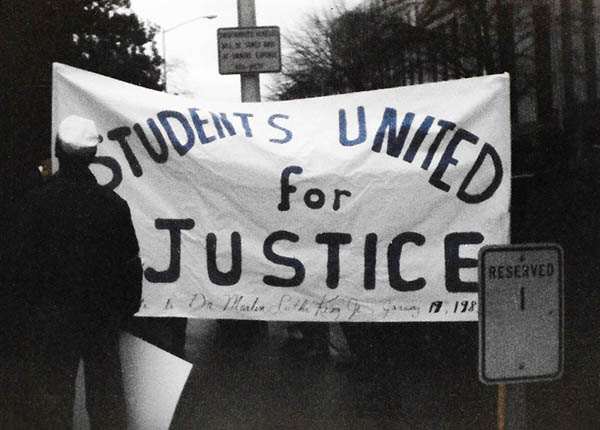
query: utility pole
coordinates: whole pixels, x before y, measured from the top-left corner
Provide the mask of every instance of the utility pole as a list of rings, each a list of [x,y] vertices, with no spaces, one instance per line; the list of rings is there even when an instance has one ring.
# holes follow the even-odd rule
[[[234,344],[248,347],[258,339],[260,343],[267,340],[268,326],[264,321],[240,320],[219,320],[221,335],[228,341]],[[241,102],[261,102],[259,73],[246,73],[240,75],[241,79]],[[238,27],[256,27],[255,0],[237,0],[238,14]]]
[[[260,79],[258,73],[240,74],[241,84],[241,102],[261,102],[260,87]],[[237,0],[238,14],[238,27],[256,27],[256,17],[255,0]]]

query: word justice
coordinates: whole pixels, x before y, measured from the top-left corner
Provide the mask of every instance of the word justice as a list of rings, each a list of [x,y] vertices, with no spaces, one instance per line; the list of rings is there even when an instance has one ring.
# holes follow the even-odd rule
[[[450,292],[477,292],[477,282],[465,282],[460,279],[460,269],[477,267],[477,259],[460,257],[459,250],[462,246],[479,245],[485,240],[480,232],[451,232],[444,237],[445,288]],[[300,239],[297,234],[284,230],[272,232],[264,239],[262,253],[267,260],[279,266],[284,266],[286,271],[293,270],[293,277],[284,277],[266,273],[262,280],[264,284],[275,287],[296,287],[301,285],[305,279],[306,269],[304,263],[294,256],[280,254],[274,251],[275,244],[283,242],[297,243]],[[401,261],[411,250],[406,245],[421,247],[426,244],[425,236],[416,232],[403,232],[394,237],[387,246],[387,267],[389,286],[397,291],[404,292],[422,290],[427,284],[426,278],[405,279],[400,272]],[[155,229],[168,231],[170,239],[169,252],[169,266],[164,270],[158,270],[153,267],[147,267],[144,272],[145,279],[152,283],[175,283],[181,276],[181,246],[182,230],[192,230],[195,226],[194,219],[164,219],[160,218],[155,220]],[[241,279],[243,254],[242,237],[239,232],[235,231],[230,234],[231,266],[226,272],[219,267],[217,260],[217,236],[213,233],[208,233],[205,240],[206,264],[209,281],[216,285],[225,286],[235,286]],[[340,279],[340,250],[342,246],[349,246],[356,241],[351,234],[342,232],[325,232],[315,235],[315,243],[324,246],[327,257],[325,284],[330,289],[337,289]],[[363,258],[364,290],[374,290],[376,285],[376,273],[378,238],[377,233],[367,233],[362,248]]]

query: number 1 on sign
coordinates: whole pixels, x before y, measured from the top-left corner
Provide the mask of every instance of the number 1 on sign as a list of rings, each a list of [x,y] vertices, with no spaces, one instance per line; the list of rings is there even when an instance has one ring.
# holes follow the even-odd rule
[[[525,309],[525,291],[523,286],[520,290],[520,305],[521,311],[524,311]]]

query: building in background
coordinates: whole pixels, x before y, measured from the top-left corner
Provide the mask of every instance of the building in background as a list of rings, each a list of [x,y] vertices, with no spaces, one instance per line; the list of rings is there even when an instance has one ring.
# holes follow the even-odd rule
[[[400,83],[407,85],[495,73],[509,72],[511,76],[511,109],[513,128],[514,174],[520,174],[546,168],[567,158],[578,166],[587,159],[592,158],[600,121],[600,108],[598,100],[598,69],[600,58],[597,46],[600,42],[600,0],[367,0],[364,6],[379,8],[387,15],[397,17],[402,24],[383,30],[396,33],[394,40],[401,42],[399,54],[394,60],[395,73],[400,73]]]

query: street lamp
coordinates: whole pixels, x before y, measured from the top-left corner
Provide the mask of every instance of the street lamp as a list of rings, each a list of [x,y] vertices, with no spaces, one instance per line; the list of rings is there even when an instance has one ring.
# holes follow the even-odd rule
[[[163,67],[164,75],[165,91],[167,91],[167,72],[166,51],[166,36],[165,38],[166,33],[170,31],[193,22],[202,19],[206,19],[210,20],[215,18],[219,15],[205,15],[203,16],[199,16],[188,20],[169,28],[162,30],[162,35],[163,57]]]

